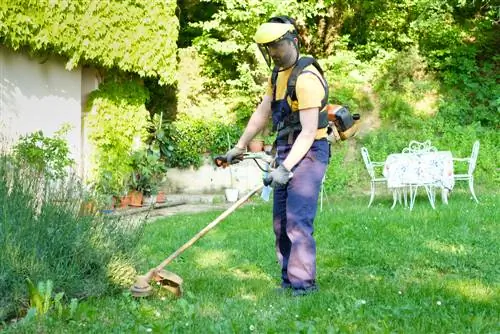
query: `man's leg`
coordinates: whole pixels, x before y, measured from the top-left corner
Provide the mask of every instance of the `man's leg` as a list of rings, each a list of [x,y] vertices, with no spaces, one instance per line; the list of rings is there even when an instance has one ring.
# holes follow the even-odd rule
[[[275,244],[277,257],[281,267],[281,287],[290,287],[290,283],[287,272],[288,261],[290,254],[291,243],[286,232],[286,225],[287,221],[286,216],[286,195],[287,191],[285,187],[274,189],[273,216],[273,224],[274,232],[276,237]]]
[[[325,173],[328,160],[328,145],[326,141],[316,141],[309,152],[293,171],[294,175],[290,181],[287,188],[286,219],[286,231],[290,241],[291,245],[287,269],[288,277],[294,289],[308,289],[315,288],[316,270],[316,244],[313,235],[314,229],[313,224],[316,213],[319,194],[323,177]]]

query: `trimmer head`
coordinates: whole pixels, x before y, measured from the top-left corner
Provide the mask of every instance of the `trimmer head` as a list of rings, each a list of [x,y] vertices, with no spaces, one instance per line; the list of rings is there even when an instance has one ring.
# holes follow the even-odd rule
[[[152,288],[149,284],[148,282],[149,280],[147,276],[149,275],[145,275],[143,276],[138,276],[136,281],[134,285],[130,289],[132,296],[137,297],[145,297],[149,296],[152,292]]]
[[[163,270],[153,271],[145,275],[137,276],[136,282],[130,289],[132,296],[137,297],[145,297],[150,296],[153,290],[149,283],[151,279],[155,280],[161,287],[173,293],[178,297],[182,296],[182,287],[183,279],[175,273],[162,269]]]
[[[156,281],[160,284],[162,288],[166,289],[173,293],[178,297],[182,296],[182,287],[183,279],[175,273],[163,269],[155,272],[153,278]]]

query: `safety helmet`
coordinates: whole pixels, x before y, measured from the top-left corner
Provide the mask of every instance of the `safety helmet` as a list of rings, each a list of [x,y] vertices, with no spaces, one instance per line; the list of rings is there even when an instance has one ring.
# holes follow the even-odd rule
[[[268,20],[268,22],[262,24],[257,30],[254,36],[254,40],[257,44],[267,64],[271,67],[271,61],[274,61],[275,65],[281,69],[279,70],[284,70],[293,66],[299,58],[299,52],[298,35],[294,20],[286,16],[276,16]],[[289,47],[290,43],[294,46],[297,52],[291,55]]]

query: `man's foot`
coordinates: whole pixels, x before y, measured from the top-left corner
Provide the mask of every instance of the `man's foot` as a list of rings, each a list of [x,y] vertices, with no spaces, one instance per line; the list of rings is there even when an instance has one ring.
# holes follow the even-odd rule
[[[300,289],[293,289],[292,292],[292,296],[295,297],[305,296],[311,294],[312,294],[318,291],[318,289],[316,285],[314,285],[309,287]]]
[[[291,289],[292,289],[291,285],[286,283],[282,283],[280,287],[274,289],[276,293],[281,294],[289,293],[287,292]]]

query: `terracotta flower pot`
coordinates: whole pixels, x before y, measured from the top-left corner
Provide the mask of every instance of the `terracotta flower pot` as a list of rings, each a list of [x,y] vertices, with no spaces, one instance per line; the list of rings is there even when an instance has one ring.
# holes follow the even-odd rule
[[[92,215],[96,213],[97,211],[97,209],[96,204],[94,200],[88,200],[90,201],[85,201],[81,204],[79,213],[83,216],[84,215]]]
[[[166,200],[166,195],[164,191],[159,191],[156,198],[156,203],[164,203]]]
[[[130,201],[129,205],[132,206],[136,207],[140,207],[142,206],[143,196],[142,192],[135,190],[131,190],[129,193]]]
[[[260,152],[264,150],[264,141],[262,140],[251,140],[248,146],[248,150],[251,152]]]
[[[127,208],[129,206],[131,199],[130,200],[130,195],[128,195],[120,197],[120,208]]]

